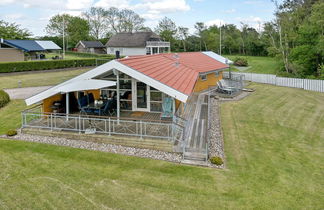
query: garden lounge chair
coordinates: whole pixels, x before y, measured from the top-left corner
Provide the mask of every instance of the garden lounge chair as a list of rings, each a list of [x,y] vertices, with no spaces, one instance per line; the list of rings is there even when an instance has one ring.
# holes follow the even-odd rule
[[[227,87],[223,86],[222,82],[221,81],[217,82],[218,90],[218,91],[225,94],[230,94],[230,95],[236,91],[236,89],[232,87]]]
[[[88,105],[88,100],[87,96],[83,96],[83,97],[77,100],[78,102],[79,109],[81,114],[91,114],[93,113],[93,109],[91,109],[87,107]]]
[[[108,115],[112,116],[114,114],[114,110],[116,101],[113,99],[109,99],[111,100],[106,101],[104,105],[99,109],[98,109],[93,110],[94,115],[95,114],[102,115]]]
[[[173,117],[173,112],[172,108],[173,104],[173,99],[169,97],[165,97],[163,100],[162,107],[162,111],[163,111],[161,115],[161,119],[169,119]]]

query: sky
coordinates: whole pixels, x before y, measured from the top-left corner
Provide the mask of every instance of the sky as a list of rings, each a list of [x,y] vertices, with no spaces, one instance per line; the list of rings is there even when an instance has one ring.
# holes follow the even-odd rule
[[[191,33],[195,33],[194,26],[195,22],[203,22],[207,25],[234,24],[240,27],[242,22],[259,30],[264,22],[272,20],[275,7],[273,3],[269,0],[0,0],[0,19],[10,22],[15,22],[25,28],[32,32],[34,36],[41,36],[46,35],[45,28],[50,18],[57,14],[67,13],[73,15],[80,15],[92,6],[100,6],[106,8],[112,7],[132,9],[145,19],[145,25],[154,29],[160,19],[166,16],[170,18],[179,26],[188,27]]]

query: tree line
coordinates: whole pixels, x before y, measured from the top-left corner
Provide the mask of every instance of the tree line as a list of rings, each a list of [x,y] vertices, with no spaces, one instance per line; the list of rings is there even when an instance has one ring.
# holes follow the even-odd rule
[[[112,7],[107,9],[99,7],[92,7],[80,16],[73,16],[66,14],[59,14],[52,17],[45,29],[48,35],[40,38],[55,41],[58,45],[62,46],[63,27],[65,34],[68,48],[73,48],[79,40],[99,40],[105,43],[113,34],[121,32],[155,31],[163,40],[171,42],[171,47],[173,52],[198,51],[204,51],[209,50],[223,54],[233,54],[259,56],[272,56],[278,58],[282,67],[282,72],[288,76],[292,75],[300,77],[311,77],[324,78],[324,68],[323,64],[324,60],[324,2],[321,0],[284,0],[280,5],[276,0],[272,0],[276,6],[275,16],[274,20],[264,23],[260,31],[244,23],[237,26],[233,24],[216,25],[208,26],[202,22],[198,22],[194,24],[195,31],[193,34],[189,33],[189,28],[177,25],[174,21],[167,17],[162,18],[155,28],[144,27],[145,20],[140,15],[129,9],[119,9]],[[27,29],[20,29],[18,25],[0,21],[0,34],[2,38],[19,39],[28,38],[31,34]],[[2,31],[12,31],[5,33]]]

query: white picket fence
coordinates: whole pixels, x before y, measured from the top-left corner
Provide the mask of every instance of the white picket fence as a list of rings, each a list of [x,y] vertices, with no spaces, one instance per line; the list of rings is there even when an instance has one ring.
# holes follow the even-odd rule
[[[303,79],[297,78],[278,77],[278,76],[270,74],[245,73],[239,72],[231,72],[232,75],[243,75],[243,79],[247,81],[255,82],[259,83],[270,84],[280,86],[290,87],[297,88],[301,88],[307,90],[320,92],[324,92],[324,80]],[[229,77],[229,72],[224,72],[224,77]]]

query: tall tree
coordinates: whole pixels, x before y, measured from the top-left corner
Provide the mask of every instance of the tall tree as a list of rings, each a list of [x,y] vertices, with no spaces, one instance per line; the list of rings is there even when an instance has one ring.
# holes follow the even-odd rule
[[[200,52],[202,49],[202,43],[204,44],[205,48],[205,50],[207,50],[207,46],[205,41],[206,33],[204,33],[206,29],[206,27],[204,23],[202,22],[197,22],[194,27],[195,27],[197,35],[199,36],[200,40]]]
[[[26,39],[32,35],[32,33],[26,29],[21,28],[20,25],[19,25],[15,23],[11,23],[1,20],[0,21],[0,38],[9,39]]]
[[[177,32],[178,30],[178,36],[181,41],[183,45],[183,50],[186,51],[187,51],[186,46],[186,39],[187,39],[189,34],[189,30],[188,28],[179,26]]]
[[[90,34],[96,39],[104,38],[108,31],[108,27],[107,23],[108,13],[104,8],[98,7],[91,7],[87,12],[83,13],[83,15],[88,21],[90,28]]]
[[[171,49],[172,47],[174,48],[173,44],[175,43],[175,36],[177,32],[177,27],[175,23],[170,18],[164,17],[164,18],[160,20],[156,28],[155,27],[155,32],[158,33],[163,40],[168,41],[171,43]]]

